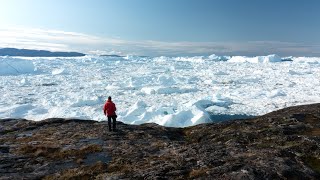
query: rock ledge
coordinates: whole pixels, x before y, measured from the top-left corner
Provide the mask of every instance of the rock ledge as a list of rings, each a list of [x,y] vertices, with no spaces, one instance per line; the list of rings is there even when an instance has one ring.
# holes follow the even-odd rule
[[[108,132],[106,122],[87,121],[74,119],[48,119],[38,122],[21,119],[6,119],[0,120],[0,179],[66,179],[70,178],[93,179],[218,179],[320,179],[320,104],[307,105],[291,107],[270,113],[263,116],[248,120],[237,120],[213,124],[203,124],[186,128],[175,128],[163,127],[155,124],[129,125],[118,122],[118,132]]]

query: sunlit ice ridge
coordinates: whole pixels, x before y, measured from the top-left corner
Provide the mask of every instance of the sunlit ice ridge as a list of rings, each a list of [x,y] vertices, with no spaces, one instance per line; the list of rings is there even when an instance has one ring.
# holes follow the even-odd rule
[[[204,123],[224,120],[232,118],[258,116],[279,109],[290,106],[320,102],[320,57],[281,57],[274,55],[249,57],[243,56],[225,56],[209,55],[211,56],[152,57],[130,56],[90,56],[66,58],[58,57],[45,58],[37,57],[30,58],[18,57],[0,57],[0,119],[7,118],[23,118],[35,120],[41,120],[54,117],[88,119],[101,121],[106,119],[102,111],[103,104],[108,96],[112,97],[117,106],[118,120],[128,124],[155,123],[166,126],[183,127]]]

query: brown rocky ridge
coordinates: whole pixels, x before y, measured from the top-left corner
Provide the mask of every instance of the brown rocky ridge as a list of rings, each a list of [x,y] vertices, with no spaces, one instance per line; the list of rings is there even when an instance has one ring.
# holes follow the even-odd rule
[[[313,104],[293,107],[280,110],[252,119],[231,121],[199,125],[185,128],[171,128],[153,124],[129,125],[118,122],[118,129],[115,133],[107,131],[107,123],[88,120],[66,119],[47,119],[39,122],[20,119],[6,119],[0,120],[0,179],[320,179],[320,104]]]

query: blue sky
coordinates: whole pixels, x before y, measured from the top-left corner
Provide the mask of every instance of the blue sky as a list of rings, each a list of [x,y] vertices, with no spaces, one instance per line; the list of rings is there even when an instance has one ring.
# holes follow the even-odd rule
[[[207,55],[215,53],[221,55],[263,55],[275,53],[284,56],[320,56],[320,10],[320,1],[316,0],[0,0],[0,47],[12,47],[57,50],[71,50],[89,53],[133,54],[142,55]]]

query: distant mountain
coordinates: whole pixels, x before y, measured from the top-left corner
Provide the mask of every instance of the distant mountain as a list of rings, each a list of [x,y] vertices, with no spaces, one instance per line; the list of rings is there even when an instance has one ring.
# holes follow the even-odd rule
[[[34,57],[74,57],[85,56],[85,54],[77,52],[53,52],[45,50],[35,50],[25,49],[7,48],[0,48],[0,56],[15,56]]]
[[[127,57],[123,55],[119,55],[109,54],[111,55],[107,54],[103,54],[99,56],[106,57]],[[146,58],[150,56],[136,56],[142,58]]]
[[[123,57],[125,56],[117,55],[112,55],[104,54],[99,56],[108,57]]]

